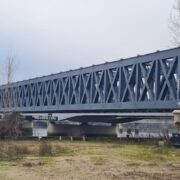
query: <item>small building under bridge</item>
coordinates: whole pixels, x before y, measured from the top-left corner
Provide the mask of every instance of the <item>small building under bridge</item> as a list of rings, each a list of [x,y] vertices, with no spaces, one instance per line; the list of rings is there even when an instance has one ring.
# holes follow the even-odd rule
[[[140,114],[135,115],[133,114],[127,118],[127,114],[119,115],[100,115],[102,114],[96,115],[84,115],[74,116],[61,120],[57,120],[57,118],[53,118],[54,120],[47,120],[47,118],[37,117],[32,120],[26,120],[24,124],[24,128],[34,136],[38,136],[43,137],[47,135],[52,136],[68,136],[81,137],[79,136],[96,137],[103,136],[110,137],[127,138],[125,137],[140,138],[167,138],[172,136],[172,133],[176,133],[177,130],[174,124],[172,114],[164,114],[164,116],[155,114],[150,113],[148,117],[139,116]]]

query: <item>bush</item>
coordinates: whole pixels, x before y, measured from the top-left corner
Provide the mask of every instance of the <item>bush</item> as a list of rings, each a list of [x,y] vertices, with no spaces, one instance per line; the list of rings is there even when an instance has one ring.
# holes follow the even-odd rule
[[[40,144],[39,151],[39,155],[42,156],[51,156],[52,154],[52,146],[51,145],[46,143],[45,141],[41,141]]]
[[[23,157],[23,155],[27,154],[28,153],[28,149],[27,146],[20,145],[18,146],[13,144],[7,145],[2,144],[4,143],[0,143],[0,160],[7,161],[11,161],[19,159]]]

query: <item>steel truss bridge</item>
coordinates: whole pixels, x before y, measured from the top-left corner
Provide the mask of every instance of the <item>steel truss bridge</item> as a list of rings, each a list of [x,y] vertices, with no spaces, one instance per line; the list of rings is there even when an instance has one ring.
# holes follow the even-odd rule
[[[46,76],[0,86],[0,111],[15,111],[31,113],[40,112],[38,113],[49,112],[128,112],[144,112],[149,111],[154,112],[167,111],[171,111],[174,109],[180,109],[180,48],[176,48],[163,51],[159,51],[149,54],[116,61],[93,66]]]

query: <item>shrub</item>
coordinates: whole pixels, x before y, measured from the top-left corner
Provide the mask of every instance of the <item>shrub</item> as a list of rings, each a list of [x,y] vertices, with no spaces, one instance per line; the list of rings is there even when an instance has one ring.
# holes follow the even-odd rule
[[[27,146],[20,145],[16,145],[12,144],[8,145],[7,144],[5,145],[2,143],[0,143],[0,160],[7,161],[11,161],[19,159],[23,157],[23,155],[27,154],[28,153],[28,149]]]
[[[52,154],[52,146],[51,145],[46,143],[45,141],[41,141],[40,144],[39,151],[39,155],[42,156],[51,156]]]

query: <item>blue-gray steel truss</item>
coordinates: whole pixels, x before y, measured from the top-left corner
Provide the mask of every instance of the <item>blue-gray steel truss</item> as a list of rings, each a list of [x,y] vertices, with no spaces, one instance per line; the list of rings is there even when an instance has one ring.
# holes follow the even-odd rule
[[[56,74],[14,83],[7,85],[0,86],[0,111],[2,112],[10,110],[24,112],[65,112],[114,111],[154,111],[180,109],[180,48],[176,48],[163,51],[116,61],[103,64]]]

